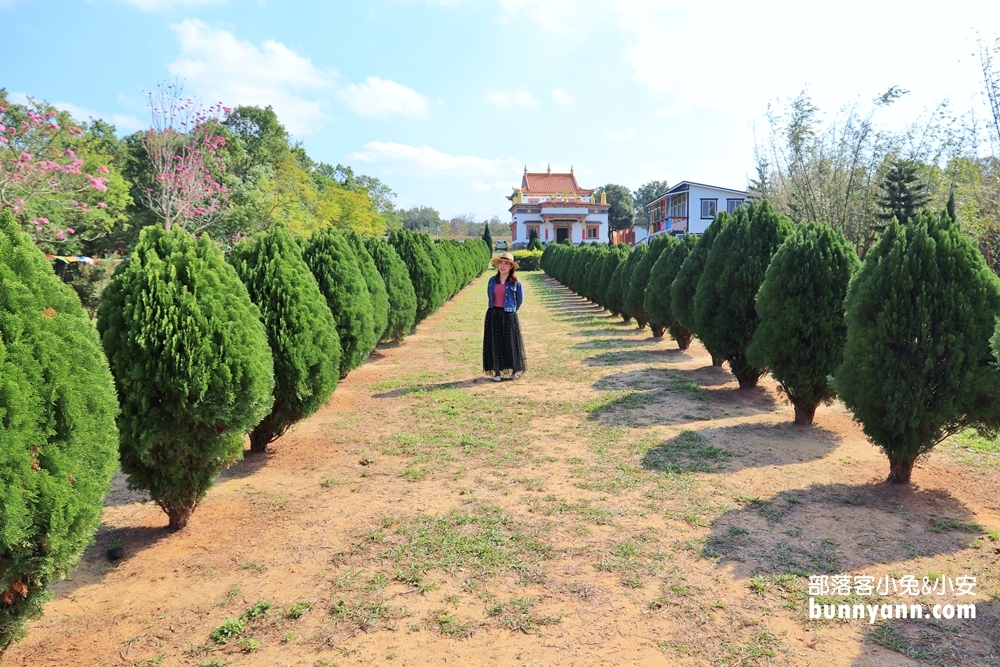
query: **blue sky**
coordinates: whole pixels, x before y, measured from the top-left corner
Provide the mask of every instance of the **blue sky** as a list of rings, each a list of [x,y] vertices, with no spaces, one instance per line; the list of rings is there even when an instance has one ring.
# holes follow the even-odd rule
[[[692,180],[742,189],[753,174],[754,136],[762,134],[768,102],[781,103],[805,88],[828,116],[845,104],[868,101],[895,84],[912,91],[878,120],[890,125],[914,121],[947,98],[955,113],[984,112],[976,49],[977,35],[993,40],[1000,31],[1000,1],[955,0],[927,11],[884,0],[844,0],[838,3],[617,0],[385,0],[370,2],[308,2],[261,0],[0,0],[0,40],[6,54],[0,65],[0,87],[70,109],[80,121],[91,115],[112,121],[122,134],[148,125],[144,89],[175,78],[205,103],[272,105],[287,128],[315,160],[346,164],[381,179],[396,191],[398,206],[433,205],[447,218],[459,214],[508,219],[506,197],[524,170],[567,170],[572,164],[584,188],[611,182],[634,188],[651,179]]]

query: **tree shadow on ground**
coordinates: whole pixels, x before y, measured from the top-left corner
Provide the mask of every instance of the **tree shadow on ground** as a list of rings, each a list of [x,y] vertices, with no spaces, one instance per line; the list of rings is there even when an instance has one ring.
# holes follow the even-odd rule
[[[49,588],[55,597],[68,597],[80,588],[103,581],[105,575],[114,568],[128,561],[132,557],[174,533],[167,526],[167,516],[162,514],[164,525],[159,527],[135,526],[113,528],[102,524],[98,530],[91,545],[85,550],[79,566],[68,579],[52,583]],[[108,551],[113,549],[121,550],[113,555],[117,557],[112,561]]]
[[[487,377],[483,376],[464,380],[429,384],[422,384],[410,387],[406,387],[379,393],[373,394],[373,398],[396,398],[418,392],[423,392],[436,391],[450,389],[465,389],[491,380]]]
[[[868,667],[874,664],[897,664],[901,655],[928,665],[1000,665],[1000,600],[979,597],[974,602],[976,609],[976,620],[919,619],[879,620],[873,625],[864,624],[868,629],[863,653],[851,663],[858,667]],[[946,598],[945,603],[965,603],[957,599]],[[894,598],[886,602],[894,605],[903,601]],[[837,621],[822,621],[829,624]]]
[[[724,513],[715,520],[702,551],[703,556],[718,559],[720,563],[731,564],[738,577],[792,575],[801,577],[852,572],[884,575],[885,567],[903,561],[959,552],[969,547],[982,531],[974,526],[972,511],[948,492],[940,489],[925,490],[886,484],[838,484],[813,484],[806,488],[783,491],[768,499],[738,498],[742,506]]]
[[[678,435],[662,442],[646,451],[640,460],[644,469],[670,474],[696,472],[734,472],[742,469],[781,466],[821,460],[835,450],[841,439],[834,433],[818,427],[804,428],[790,424],[745,424],[716,428],[685,429]]]
[[[272,453],[270,450],[265,452],[260,453],[252,452],[247,448],[244,452],[244,458],[233,465],[221,471],[215,483],[220,483],[228,480],[248,478],[266,466]],[[274,442],[268,447],[275,447]]]
[[[834,483],[780,492],[767,500],[735,497],[740,506],[716,518],[700,554],[730,568],[737,578],[749,580],[749,587],[768,604],[780,605],[805,627],[838,623],[834,620],[809,621],[809,576],[820,575],[848,575],[852,584],[855,576],[872,576],[876,583],[913,575],[916,579],[976,575],[1000,554],[1000,545],[988,540],[983,548],[985,530],[975,523],[971,510],[946,490],[903,487],[883,483],[855,485]],[[889,605],[922,603],[925,612],[938,603],[976,603],[976,620],[879,620],[873,625],[857,621],[866,633],[866,643],[853,665],[881,664],[880,657],[895,665],[891,651],[930,665],[996,664],[1000,642],[1000,604],[986,592],[987,586],[980,575],[975,598],[936,595],[906,596],[888,586],[870,596],[828,594],[819,598],[820,603]],[[924,560],[944,556],[931,563]]]
[[[675,369],[643,368],[605,376],[592,385],[597,390],[623,392],[618,395],[609,397],[592,410],[590,418],[612,425],[645,426],[657,424],[672,425],[726,418],[743,417],[775,411],[777,404],[771,393],[763,387],[748,389],[726,388],[708,389],[690,378],[689,374]],[[624,358],[627,353],[617,352],[604,354],[617,354]]]

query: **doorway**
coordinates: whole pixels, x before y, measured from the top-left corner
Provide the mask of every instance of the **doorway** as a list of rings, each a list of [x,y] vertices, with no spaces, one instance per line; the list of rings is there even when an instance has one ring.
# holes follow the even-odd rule
[[[570,229],[566,227],[559,227],[555,229],[556,235],[556,242],[561,243],[565,240],[570,239]]]

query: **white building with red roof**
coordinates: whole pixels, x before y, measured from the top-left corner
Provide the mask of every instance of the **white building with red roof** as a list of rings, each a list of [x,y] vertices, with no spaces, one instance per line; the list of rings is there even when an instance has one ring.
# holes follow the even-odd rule
[[[527,244],[533,229],[537,232],[542,243],[559,242],[567,239],[574,243],[608,243],[608,211],[610,207],[603,195],[595,196],[595,190],[580,187],[571,166],[570,173],[553,173],[550,167],[545,173],[531,173],[525,168],[520,188],[514,188],[512,194],[506,198],[512,202],[509,210],[512,216],[510,226],[514,247],[522,247]]]

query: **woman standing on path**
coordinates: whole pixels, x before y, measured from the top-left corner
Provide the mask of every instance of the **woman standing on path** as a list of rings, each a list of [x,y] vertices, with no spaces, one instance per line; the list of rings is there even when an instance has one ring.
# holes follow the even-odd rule
[[[505,377],[516,380],[526,369],[526,360],[517,312],[523,302],[524,290],[523,285],[514,272],[519,267],[510,253],[503,253],[500,257],[493,259],[492,263],[497,269],[497,274],[489,279],[488,286],[489,307],[485,319],[483,350],[483,370],[492,376],[493,381],[499,382]]]

